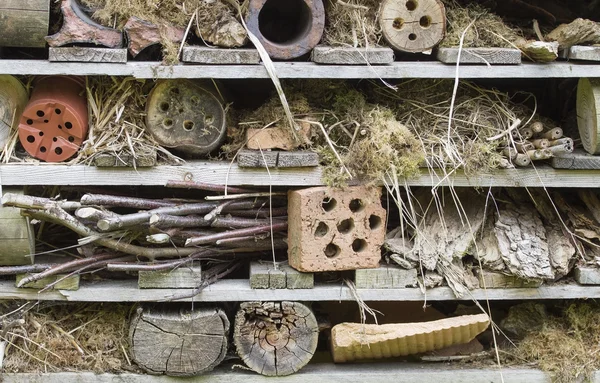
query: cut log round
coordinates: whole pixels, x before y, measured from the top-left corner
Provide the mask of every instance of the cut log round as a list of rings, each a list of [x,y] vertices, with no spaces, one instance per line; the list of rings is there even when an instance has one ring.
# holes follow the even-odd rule
[[[147,372],[154,374],[162,374],[174,376],[193,376],[211,370],[222,362],[226,354],[228,334],[230,324],[224,312],[217,308],[196,308],[192,311],[155,308],[143,309],[139,307],[131,322],[130,327],[130,345],[134,361]]]
[[[600,154],[600,79],[595,79],[581,78],[579,82],[577,94],[577,115],[578,127],[583,146],[588,153],[593,154]]]
[[[0,265],[12,266],[13,265],[25,265],[34,263],[35,243],[35,238],[33,228],[27,218],[21,216],[20,209],[14,207],[0,206]],[[8,193],[23,194],[23,188],[10,188],[4,187],[3,192]]]
[[[190,156],[205,156],[219,147],[226,135],[226,114],[218,92],[212,84],[207,82],[179,79],[158,82],[148,97],[146,122],[148,130],[162,146],[172,148]]]
[[[385,39],[391,47],[397,50],[408,52],[423,52],[431,49],[438,45],[445,36],[446,30],[446,21],[445,8],[443,4],[440,0],[383,0],[381,4],[379,22],[383,35]]]
[[[242,303],[235,319],[234,334],[233,340],[237,350],[238,354],[251,369],[263,375],[270,376],[285,376],[296,372],[308,363],[316,350],[318,338],[318,326],[315,316],[307,306],[296,302],[287,302],[252,302]]]
[[[12,129],[16,129],[18,127],[19,119],[28,100],[28,94],[21,82],[14,77],[9,75],[0,75],[0,150],[1,152],[10,137]]]
[[[50,3],[48,0],[2,0],[0,3],[0,46],[42,48],[46,45],[45,37],[49,30]]]

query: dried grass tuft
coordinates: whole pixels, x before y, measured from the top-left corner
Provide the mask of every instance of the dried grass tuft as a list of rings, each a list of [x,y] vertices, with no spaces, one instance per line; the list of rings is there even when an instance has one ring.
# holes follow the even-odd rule
[[[522,38],[522,32],[517,28],[506,24],[502,18],[479,5],[471,2],[464,6],[460,5],[456,0],[443,0],[446,8],[447,26],[447,31],[446,36],[440,44],[441,47],[458,47],[460,44],[460,38],[464,31],[469,27],[464,37],[463,48],[489,47],[514,48],[514,43],[518,40]]]
[[[55,305],[37,310],[31,310],[23,314],[24,324],[10,329],[5,338],[8,342],[2,372],[14,373],[23,372],[86,371],[105,372],[119,372],[132,369],[128,362],[130,358],[125,354],[128,347],[128,319],[130,306],[119,304],[84,304]]]
[[[326,5],[326,12],[327,22],[323,37],[323,42],[328,45],[335,46],[368,47],[379,46],[382,38],[382,34],[378,19],[381,0],[327,0]]]

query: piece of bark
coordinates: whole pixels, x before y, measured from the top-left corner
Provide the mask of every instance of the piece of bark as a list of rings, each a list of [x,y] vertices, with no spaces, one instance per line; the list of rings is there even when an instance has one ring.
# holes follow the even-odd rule
[[[50,47],[48,60],[52,62],[87,62],[110,63],[127,63],[127,50],[123,49],[83,47]]]
[[[423,277],[423,287],[428,288],[433,288],[444,285],[444,277],[437,272],[433,271],[425,271],[425,275]]]
[[[553,225],[547,228],[547,237],[550,260],[555,279],[559,279],[569,274],[576,260],[576,256],[577,250],[572,242],[573,240],[564,227],[557,225]]]
[[[197,288],[202,283],[202,271],[200,266],[187,267],[185,266],[179,267],[173,270],[161,271],[138,271],[138,287],[142,289],[147,288],[171,288],[175,289],[192,288]]]
[[[378,268],[372,269],[359,269],[355,271],[355,285],[357,289],[382,289],[405,288],[416,287],[418,284],[417,273],[417,269],[404,269],[397,267],[386,265],[382,265]]]
[[[317,347],[319,325],[312,311],[306,306],[300,303],[283,301],[284,302],[250,302],[242,303],[236,315],[233,340],[238,354],[249,368],[265,376],[284,376],[292,374],[298,371],[310,361]]]
[[[130,343],[131,353],[135,362],[146,371],[152,374],[162,374],[174,376],[193,376],[209,371],[221,363],[226,355],[228,334],[230,324],[224,312],[217,308],[195,307],[193,311],[162,308],[138,309],[130,325]]]
[[[342,323],[333,327],[331,331],[331,348],[334,362],[341,363],[364,359],[377,359],[403,356],[427,352],[457,344],[468,343],[488,328],[490,321],[487,313],[477,315],[467,315],[428,322],[375,325],[355,323]]]
[[[176,44],[180,44],[185,35],[185,29],[179,28],[172,25],[159,26],[133,16],[128,19],[128,20],[124,27],[124,29],[128,37],[128,49],[132,56],[135,57],[143,50],[149,46],[161,43],[161,41],[166,40]]]
[[[460,64],[478,64],[485,65],[489,64],[494,65],[518,65],[522,63],[521,52],[519,49],[509,48],[463,48],[460,54]],[[459,48],[438,48],[436,57],[440,62],[448,64],[457,64],[458,58]]]
[[[483,267],[489,270],[496,271],[501,271],[505,269],[505,265],[498,246],[498,240],[494,230],[494,223],[491,217],[486,222],[481,235],[477,236],[476,246],[471,251],[477,259],[481,261]]]
[[[527,41],[517,44],[518,48],[522,51],[525,57],[535,62],[550,62],[555,61],[558,57],[558,49],[559,45],[558,42]]]
[[[390,64],[394,62],[394,52],[391,48],[385,47],[360,48],[346,47],[316,46],[311,53],[311,58],[313,62],[323,64],[356,65],[365,65]]]
[[[123,46],[123,36],[121,32],[115,29],[106,27],[96,23],[87,16],[80,8],[75,0],[63,0],[61,7],[63,22],[62,26],[58,33],[46,37],[46,40],[51,47],[57,47],[69,44],[88,44],[101,45],[110,48],[119,48]]]
[[[217,65],[230,64],[240,65],[245,64],[260,64],[260,56],[257,49],[229,49],[213,48],[197,46],[189,46],[183,48],[182,61],[187,62],[201,64],[213,64]]]
[[[583,201],[587,208],[598,224],[600,224],[600,198],[595,190],[587,189],[581,189],[583,190],[578,190],[578,194],[579,198]]]
[[[600,24],[588,19],[577,18],[572,22],[568,24],[562,24],[546,35],[545,38],[548,41],[555,41],[559,43],[559,49],[566,49],[572,46],[577,45],[596,44],[600,43]]]
[[[555,205],[562,214],[566,215],[568,221],[572,226],[572,230],[576,234],[590,240],[600,240],[600,228],[597,221],[591,214],[588,209],[584,209],[574,204],[569,204],[562,194],[553,192],[552,197]]]
[[[525,279],[554,279],[554,275],[551,267],[549,251],[545,228],[536,210],[528,204],[518,205],[508,204],[495,212],[496,218],[494,231],[497,237],[499,250],[506,266],[511,274]]]
[[[296,141],[289,128],[279,127],[259,128],[250,128],[246,130],[247,148],[257,150],[279,149],[284,150],[292,150],[296,149],[300,146],[310,143],[310,137],[311,127],[309,123],[299,122],[300,129],[296,132],[301,141]]]

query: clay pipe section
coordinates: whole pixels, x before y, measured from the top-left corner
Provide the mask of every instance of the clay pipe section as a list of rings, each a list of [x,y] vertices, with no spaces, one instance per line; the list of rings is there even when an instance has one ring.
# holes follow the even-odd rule
[[[158,82],[148,96],[146,108],[146,129],[150,132],[160,145],[174,149],[190,157],[206,156],[220,146],[226,135],[226,115],[220,94],[211,81],[198,81],[179,79],[177,80],[167,80]]]
[[[250,0],[246,23],[249,31],[259,39],[271,58],[285,60],[297,58],[311,51],[320,41],[324,30],[325,16],[324,6],[322,0]]]
[[[74,155],[78,150],[88,132],[88,114],[83,81],[79,78],[63,76],[43,77],[35,84],[30,100],[21,117],[19,127],[19,139],[26,151],[33,157],[49,162],[58,162],[66,160]]]
[[[120,48],[123,44],[123,36],[121,32],[115,29],[109,28],[96,23],[85,14],[80,8],[78,3],[74,0],[63,0],[61,7],[61,11],[63,18],[63,23],[61,29],[56,34],[45,37],[50,47],[57,47],[69,44],[90,44],[101,45],[110,48]]]

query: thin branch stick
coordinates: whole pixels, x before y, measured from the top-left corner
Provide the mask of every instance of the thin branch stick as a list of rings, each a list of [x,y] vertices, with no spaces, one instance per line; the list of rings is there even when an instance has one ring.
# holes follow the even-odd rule
[[[210,225],[211,227],[218,228],[237,229],[241,228],[245,228],[268,225],[272,224],[271,220],[267,219],[249,219],[233,217],[217,217]],[[277,221],[281,223],[281,220]]]
[[[223,210],[226,207],[233,203],[233,201],[225,201],[219,205],[210,212],[203,217],[207,221],[211,221],[215,219]]]
[[[173,181],[175,180],[166,182],[166,188],[191,189],[208,191],[219,192],[225,192],[226,187],[223,185],[211,184],[198,182],[188,181]],[[227,186],[227,193],[252,193],[256,191],[248,189]]]
[[[495,136],[487,138],[487,141],[494,141],[499,139],[505,136],[506,135],[511,134],[511,132],[519,127],[522,121],[520,119],[516,119],[513,123],[509,128],[510,129],[506,130],[499,134]]]
[[[261,239],[257,239],[254,237],[247,237],[223,239],[217,241],[215,245],[230,248],[238,248],[253,249],[254,251],[269,250],[273,249],[276,250],[283,250],[288,248],[288,245],[285,239],[281,238],[273,238],[272,242],[269,238]]]
[[[134,197],[128,197],[97,194],[86,194],[81,197],[81,204],[89,206],[119,207],[141,209],[145,210],[166,207],[176,206],[177,204],[171,201],[147,199]]]
[[[283,231],[287,230],[288,225],[286,221],[285,223],[277,223],[277,224],[244,229],[234,230],[222,233],[219,233],[207,236],[191,238],[187,240],[185,245],[186,247],[199,245],[213,243],[221,239],[245,236],[267,232],[272,231]]]
[[[218,196],[207,196],[204,198],[208,201],[227,200],[241,199],[248,198],[260,197],[281,196],[285,196],[288,194],[284,192],[277,193],[263,192],[255,193],[238,194]]]
[[[179,227],[183,228],[188,227],[209,227],[211,224],[211,222],[204,219],[204,217],[195,215],[187,216],[177,216],[162,214],[153,214],[149,220],[149,224],[154,227],[161,228],[172,228]]]
[[[57,201],[47,198],[26,195],[11,193],[7,193],[2,196],[1,203],[2,205],[22,208],[37,209],[45,209],[54,206],[59,206],[65,210],[74,210],[80,208],[81,204],[77,202],[61,201]]]
[[[44,271],[56,266],[58,264],[35,264],[31,265],[7,266],[0,267],[0,276],[21,274],[26,273],[36,273]]]
[[[256,209],[254,210],[240,210],[228,211],[228,214],[232,216],[246,218],[268,218],[270,215],[268,209]],[[281,208],[272,208],[273,218],[283,218],[287,217],[287,207]]]

